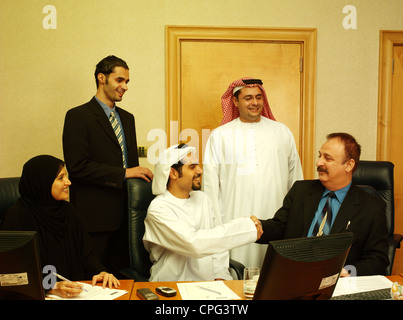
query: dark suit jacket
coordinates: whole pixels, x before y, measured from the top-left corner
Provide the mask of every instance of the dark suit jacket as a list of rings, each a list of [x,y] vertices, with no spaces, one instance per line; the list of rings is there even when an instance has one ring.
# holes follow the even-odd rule
[[[353,242],[345,265],[354,265],[359,275],[385,274],[385,269],[389,264],[388,253],[388,244],[385,209],[386,205],[383,201],[352,184],[340,208],[329,234],[339,233],[348,231],[354,234]],[[266,243],[275,240],[306,237],[325,188],[319,180],[296,181],[285,198],[282,207],[278,210],[273,218],[262,222],[264,233],[258,243]]]
[[[75,204],[86,228],[90,232],[114,231],[127,221],[127,193],[125,185],[125,171],[123,167],[122,152],[112,127],[104,111],[94,97],[88,103],[69,110],[66,114],[63,133],[63,150],[67,168],[71,182],[71,202]],[[117,108],[122,124],[126,139],[128,154],[128,167],[139,166],[135,129],[134,116],[122,109]]]

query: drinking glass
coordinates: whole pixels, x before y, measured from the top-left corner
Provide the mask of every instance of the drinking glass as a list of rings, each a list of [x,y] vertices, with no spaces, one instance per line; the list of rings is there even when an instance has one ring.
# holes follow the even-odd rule
[[[253,298],[257,283],[259,278],[260,272],[260,268],[256,267],[246,267],[244,270],[244,274],[243,287],[244,295],[246,299],[251,299]]]
[[[395,300],[403,300],[403,282],[395,282],[392,284],[391,291],[391,298]]]

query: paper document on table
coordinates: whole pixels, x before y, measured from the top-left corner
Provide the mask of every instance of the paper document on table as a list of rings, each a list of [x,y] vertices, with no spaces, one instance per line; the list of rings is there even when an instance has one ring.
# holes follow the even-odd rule
[[[352,294],[361,292],[377,290],[380,289],[391,288],[392,284],[394,284],[390,280],[383,276],[360,276],[356,277],[348,277],[340,278],[337,283],[336,287],[334,291],[333,296],[337,296],[341,295]]]
[[[81,294],[75,297],[69,298],[62,298],[58,296],[52,295],[47,295],[46,298],[48,300],[112,300],[117,298],[129,292],[124,290],[106,288],[104,289],[100,286],[93,286],[89,284],[77,282],[83,285],[83,290]]]
[[[224,281],[206,281],[204,282],[178,283],[177,284],[179,290],[183,300],[231,300],[242,299],[225,285]]]

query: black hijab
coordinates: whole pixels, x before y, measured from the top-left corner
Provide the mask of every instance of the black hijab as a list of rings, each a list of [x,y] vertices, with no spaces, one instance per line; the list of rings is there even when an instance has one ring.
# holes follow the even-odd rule
[[[21,195],[21,202],[32,210],[42,228],[57,235],[62,236],[66,223],[66,217],[69,213],[71,209],[69,205],[64,201],[59,201],[54,199],[51,193],[53,183],[59,173],[64,166],[64,161],[48,155],[41,155],[31,159],[24,165],[19,185],[19,191]]]
[[[84,231],[73,206],[67,201],[54,199],[51,193],[53,183],[64,165],[63,161],[52,156],[46,155],[40,155],[31,159],[24,165],[19,186],[19,191],[21,195],[16,204],[8,213],[4,222],[3,230],[30,230],[37,231],[42,266],[51,265],[56,267],[57,272],[72,280],[84,279],[84,261],[90,252],[91,248],[86,239]]]

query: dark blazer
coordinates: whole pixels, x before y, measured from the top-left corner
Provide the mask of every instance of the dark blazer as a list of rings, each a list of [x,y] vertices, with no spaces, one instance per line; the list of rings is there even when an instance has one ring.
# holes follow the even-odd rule
[[[386,268],[389,264],[388,253],[388,244],[385,209],[387,205],[381,200],[352,184],[340,208],[332,227],[330,234],[345,232],[352,232],[354,236],[352,245],[345,265],[354,265],[358,275],[364,275],[385,274]],[[296,181],[284,199],[283,206],[278,210],[273,218],[262,222],[264,233],[258,242],[265,243],[275,240],[306,237],[325,188],[319,180],[308,180],[304,181]]]
[[[125,171],[123,167],[122,152],[109,120],[94,96],[90,102],[67,111],[63,132],[63,148],[65,161],[71,182],[70,192],[71,202],[75,204],[86,228],[90,232],[116,231],[127,216],[127,195],[125,179]],[[128,167],[139,166],[134,117],[129,112],[117,107],[125,135],[128,153]]]

